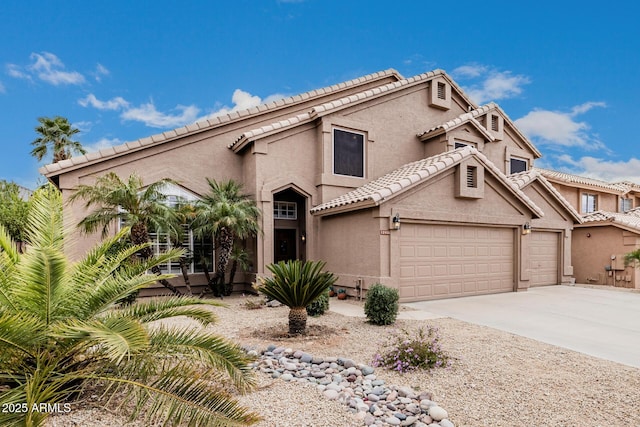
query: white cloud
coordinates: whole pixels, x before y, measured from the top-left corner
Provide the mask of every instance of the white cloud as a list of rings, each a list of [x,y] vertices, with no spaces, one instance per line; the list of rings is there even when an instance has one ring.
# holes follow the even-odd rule
[[[595,107],[606,107],[606,104],[602,102],[588,102],[573,107],[570,112],[563,112],[538,109],[533,110],[523,117],[514,121],[516,125],[527,137],[540,144],[563,146],[564,147],[580,147],[588,149],[600,149],[605,146],[600,142],[596,136],[589,133],[590,126],[585,122],[576,120],[576,116],[584,113]]]
[[[567,155],[562,155],[557,157],[555,167],[569,173],[598,179],[610,182],[631,181],[636,183],[640,183],[640,159],[634,158],[624,161],[607,160],[605,159],[586,156],[576,160]]]
[[[463,85],[464,90],[474,102],[481,104],[491,101],[515,97],[521,94],[523,86],[530,83],[530,79],[524,75],[515,75],[510,71],[501,71],[486,65],[472,63],[458,67],[452,71],[452,76],[457,79],[463,81],[468,80],[472,82]]]
[[[93,122],[89,121],[79,121],[81,122],[76,122],[72,123],[72,126],[78,129],[83,133],[88,133],[91,129],[93,125]]]
[[[20,69],[22,68],[15,64],[7,64],[6,69],[7,67],[7,74],[12,77],[15,78],[23,79],[28,80],[32,80],[31,76]]]
[[[101,82],[103,76],[107,76],[111,73],[110,72],[106,67],[99,63],[98,63],[95,71],[93,74],[95,79],[97,82]]]
[[[84,145],[84,148],[89,152],[96,152],[103,149],[123,144],[123,141],[118,138],[103,138],[91,144]]]
[[[233,107],[223,106],[201,118],[204,119],[230,113],[235,111],[247,109],[282,99],[286,97],[286,95],[280,94],[272,94],[263,99],[256,95],[252,95],[248,92],[239,89],[235,89],[232,95],[232,99]]]
[[[32,81],[36,77],[43,81],[56,86],[61,85],[78,85],[84,83],[85,79],[83,75],[76,71],[66,71],[63,62],[54,54],[47,52],[42,52],[41,54],[35,53],[30,54],[31,64],[23,68],[15,64],[7,64],[7,74],[12,77]]]
[[[75,85],[83,83],[85,80],[84,76],[78,72],[74,71],[69,72],[64,70],[65,67],[61,60],[54,54],[47,52],[43,52],[42,54],[32,53],[30,57],[34,61],[28,68],[37,75],[37,77],[44,81],[54,85],[69,84]]]
[[[97,109],[102,110],[117,110],[122,108],[126,108],[130,105],[124,98],[120,97],[115,97],[109,100],[105,101],[98,100],[95,95],[91,93],[84,98],[77,101],[83,107],[91,106]]]
[[[157,128],[172,128],[182,126],[196,121],[200,110],[195,105],[187,106],[179,105],[174,108],[179,112],[176,114],[168,114],[157,111],[155,105],[151,102],[143,104],[137,107],[131,107],[122,112],[120,117],[125,120],[138,121],[143,123],[147,126]]]
[[[488,71],[488,67],[483,65],[477,64],[469,64],[458,67],[451,72],[452,76],[457,79],[460,78],[474,78],[480,76]]]

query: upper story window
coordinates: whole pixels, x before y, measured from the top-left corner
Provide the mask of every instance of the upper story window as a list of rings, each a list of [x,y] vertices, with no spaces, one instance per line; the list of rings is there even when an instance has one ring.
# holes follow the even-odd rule
[[[581,213],[591,213],[597,211],[597,195],[586,193],[581,194]]]
[[[510,160],[510,174],[527,171],[528,169],[528,164],[527,160],[512,157]]]
[[[626,212],[632,209],[633,207],[632,199],[625,198],[621,198],[620,201],[620,212]]]
[[[454,149],[462,148],[463,147],[468,146],[468,144],[456,141],[454,143]]]
[[[364,134],[338,129],[333,129],[333,170],[334,174],[364,178]]]
[[[274,201],[274,219],[297,220],[297,204],[294,202],[278,201]]]

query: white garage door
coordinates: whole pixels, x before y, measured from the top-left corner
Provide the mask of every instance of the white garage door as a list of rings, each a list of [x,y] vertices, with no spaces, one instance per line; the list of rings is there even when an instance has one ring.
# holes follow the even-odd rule
[[[558,284],[558,239],[559,233],[547,232],[532,232],[530,236],[531,240],[530,245],[530,263],[529,265],[531,277],[531,282],[530,286],[534,287],[537,286],[554,285]]]
[[[402,302],[513,291],[514,287],[514,229],[484,227],[416,224],[403,223],[400,232],[400,294]]]

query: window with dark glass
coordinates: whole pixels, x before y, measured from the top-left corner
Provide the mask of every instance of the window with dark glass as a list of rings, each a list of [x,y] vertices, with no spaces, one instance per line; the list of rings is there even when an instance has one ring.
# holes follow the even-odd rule
[[[334,174],[364,178],[364,135],[359,133],[350,132],[338,129],[334,129],[333,136]]]
[[[510,173],[515,173],[527,171],[527,161],[525,160],[515,158],[511,158],[510,161]]]

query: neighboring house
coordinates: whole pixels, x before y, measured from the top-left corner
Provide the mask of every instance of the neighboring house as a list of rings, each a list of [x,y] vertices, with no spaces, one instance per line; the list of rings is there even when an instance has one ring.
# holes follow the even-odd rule
[[[640,288],[640,275],[635,265],[625,266],[624,255],[640,248],[640,185],[629,182],[608,183],[604,181],[543,169],[535,169],[551,182],[557,190],[579,210],[583,221],[573,232],[572,253],[575,280],[580,283],[600,284],[634,288]]]
[[[361,293],[377,282],[398,288],[403,301],[525,290],[529,287],[567,282],[572,278],[571,239],[573,225],[581,220],[573,208],[544,178],[530,169],[540,153],[496,104],[477,106],[445,72],[438,70],[405,79],[392,69],[246,110],[242,110],[115,147],[45,166],[41,171],[61,189],[65,200],[78,184],[90,184],[96,176],[112,170],[123,177],[137,171],[147,184],[169,176],[180,183],[180,188],[167,189],[196,198],[208,189],[205,178],[237,180],[255,199],[261,210],[261,234],[245,243],[253,257],[253,269],[243,277],[247,284],[266,271],[265,264],[290,258],[327,260],[327,269],[339,276],[337,286],[346,288],[352,296]],[[65,207],[69,219],[78,222],[86,213],[80,203]],[[80,239],[73,250],[75,256],[86,250],[98,237]],[[192,282],[203,284],[203,275],[194,270]]]

